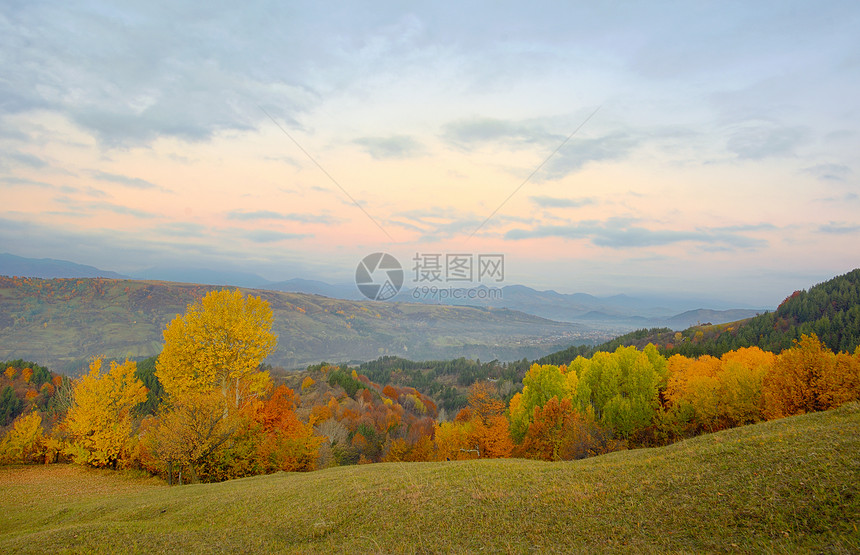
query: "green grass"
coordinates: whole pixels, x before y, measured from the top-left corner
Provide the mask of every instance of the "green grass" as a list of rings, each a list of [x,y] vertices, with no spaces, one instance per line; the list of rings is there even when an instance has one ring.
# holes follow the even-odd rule
[[[307,474],[278,474],[216,484],[168,487],[152,479],[67,466],[0,468],[0,553],[187,552],[353,552],[673,552],[860,553],[860,405],[854,404],[833,411],[790,418],[703,436],[662,448],[620,452],[583,461],[552,463],[518,460],[485,460],[442,463],[400,463],[336,468]]]

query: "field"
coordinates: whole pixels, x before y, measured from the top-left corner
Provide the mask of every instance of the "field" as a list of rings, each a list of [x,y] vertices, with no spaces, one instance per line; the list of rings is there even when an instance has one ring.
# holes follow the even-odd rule
[[[691,552],[860,553],[860,405],[852,404],[833,411],[789,418],[708,435],[661,448],[621,452],[582,461],[551,463],[512,459],[432,463],[398,463],[334,468],[305,474],[278,474],[215,484],[168,487],[156,479],[64,465],[1,468],[0,479],[0,553],[173,552],[177,553],[364,552]]]

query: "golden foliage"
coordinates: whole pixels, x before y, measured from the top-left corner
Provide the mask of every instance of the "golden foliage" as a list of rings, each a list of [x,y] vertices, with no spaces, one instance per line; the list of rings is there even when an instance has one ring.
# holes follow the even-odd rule
[[[72,406],[67,415],[66,425],[71,437],[71,444],[66,452],[77,462],[98,467],[116,464],[123,454],[132,432],[131,409],[146,399],[147,388],[135,377],[136,363],[127,359],[122,365],[112,361],[108,373],[101,374],[102,359],[96,357],[90,365],[90,372],[79,379],[74,385]]]
[[[814,334],[808,336],[804,335],[789,349],[784,351],[777,357],[773,372],[766,377],[763,384],[765,404],[765,414],[769,419],[834,408],[846,402],[860,399],[860,356],[845,353],[835,354],[824,346]]]
[[[17,418],[12,427],[3,438],[0,444],[0,463],[6,464],[11,463],[27,463],[36,462],[44,456],[45,450],[45,439],[42,427],[42,417],[36,410]]]
[[[764,403],[762,395],[762,381],[772,371],[776,356],[757,347],[750,347],[727,352],[720,359],[707,355],[693,359],[678,355],[671,356],[668,362],[669,375],[665,397],[668,403],[688,412],[695,427],[710,431],[761,421],[764,417]]]
[[[185,316],[177,316],[163,331],[165,346],[156,363],[156,375],[168,396],[180,396],[190,391],[204,392],[219,389],[226,400],[229,395],[236,408],[267,389],[270,383],[268,372],[259,371],[259,364],[275,349],[276,337],[271,331],[273,314],[268,303],[259,297],[245,296],[239,291],[211,291],[199,302],[188,306]]]

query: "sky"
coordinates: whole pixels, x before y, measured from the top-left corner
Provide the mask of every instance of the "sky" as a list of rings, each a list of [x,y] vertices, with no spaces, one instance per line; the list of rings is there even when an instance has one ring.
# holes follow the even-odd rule
[[[59,258],[123,273],[174,265],[253,272],[275,282],[299,277],[349,283],[361,258],[376,251],[394,254],[414,283],[415,257],[503,254],[505,282],[568,293],[702,295],[756,307],[773,307],[789,294],[860,266],[860,11],[858,2],[325,2],[54,2],[5,0],[0,7],[0,252],[35,258]]]

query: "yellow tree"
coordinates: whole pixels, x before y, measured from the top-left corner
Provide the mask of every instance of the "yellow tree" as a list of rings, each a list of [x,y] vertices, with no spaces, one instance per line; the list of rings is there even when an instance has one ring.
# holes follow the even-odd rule
[[[23,463],[34,462],[44,454],[45,448],[45,441],[41,416],[38,411],[33,411],[28,414],[19,417],[0,443],[0,463]]]
[[[99,467],[111,465],[115,467],[123,454],[132,432],[131,410],[138,404],[146,400],[147,389],[141,381],[135,377],[136,363],[127,359],[122,365],[111,360],[109,373],[101,374],[102,359],[96,357],[90,365],[90,372],[79,379],[74,385],[72,405],[67,415],[66,424],[72,441],[67,450],[75,462]]]
[[[244,421],[235,412],[227,413],[224,409],[223,399],[217,389],[206,392],[190,391],[179,397],[174,398],[169,408],[163,407],[163,411],[158,418],[151,422],[142,440],[156,460],[164,464],[171,485],[175,467],[180,473],[180,485],[182,482],[181,473],[183,468],[188,468],[192,482],[198,482],[198,470],[214,452],[229,443],[244,426]]]
[[[276,337],[271,331],[273,317],[269,303],[259,297],[245,296],[238,290],[222,290],[209,292],[200,302],[189,305],[185,316],[177,316],[166,328],[163,333],[165,344],[156,364],[156,375],[169,397],[179,396],[190,391],[204,392],[219,389],[226,401],[230,396],[233,405],[239,408],[243,402],[265,391],[269,385],[269,374],[258,370],[260,363],[275,349]]]

